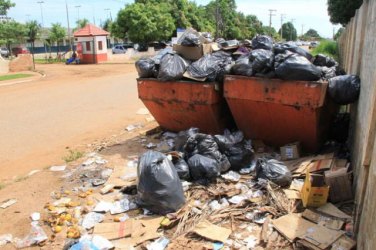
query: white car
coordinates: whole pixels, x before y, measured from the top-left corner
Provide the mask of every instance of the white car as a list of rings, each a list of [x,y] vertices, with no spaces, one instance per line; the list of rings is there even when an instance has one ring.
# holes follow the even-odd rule
[[[117,45],[112,48],[112,53],[115,54],[125,54],[127,50],[123,45]]]

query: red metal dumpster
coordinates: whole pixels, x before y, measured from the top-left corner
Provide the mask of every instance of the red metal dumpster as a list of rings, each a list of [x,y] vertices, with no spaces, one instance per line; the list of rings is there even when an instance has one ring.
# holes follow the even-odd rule
[[[224,95],[228,103],[236,124],[240,130],[242,130],[248,138],[263,140],[266,144],[274,146],[281,146],[291,142],[300,141],[304,150],[308,152],[313,152],[317,150],[323,141],[328,130],[331,122],[338,107],[334,104],[326,97],[327,83],[299,81],[286,81],[278,79],[269,79],[252,77],[234,76],[226,76],[224,87]]]
[[[191,127],[198,127],[202,132],[212,134],[222,134],[224,130],[229,124],[231,115],[226,102],[223,96],[223,91],[219,91],[217,83],[206,83],[188,81],[166,82],[161,82],[156,79],[138,79],[138,91],[139,97],[150,112],[154,117],[160,126],[168,130],[177,132],[188,129]]]

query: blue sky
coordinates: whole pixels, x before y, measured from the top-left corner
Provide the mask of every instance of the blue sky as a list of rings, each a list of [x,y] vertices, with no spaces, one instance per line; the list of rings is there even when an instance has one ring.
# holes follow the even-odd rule
[[[238,10],[246,14],[255,14],[265,25],[269,25],[269,9],[273,9],[278,10],[272,20],[272,25],[278,30],[281,24],[280,19],[280,14],[285,14],[285,21],[295,19],[294,24],[300,35],[303,25],[303,33],[310,28],[317,30],[321,36],[327,37],[331,37],[333,32],[334,27],[336,31],[340,26],[333,26],[329,21],[329,17],[327,13],[327,0],[236,0]],[[127,3],[132,3],[134,0],[67,0],[70,23],[73,27],[77,18],[87,18],[93,23],[99,24],[111,15],[115,18],[119,10]],[[36,20],[42,22],[40,6],[37,2],[41,0],[13,0],[17,6],[9,11],[9,16],[21,22],[25,22],[28,20]],[[65,4],[65,0],[42,0],[44,3],[42,4],[44,25],[48,27],[53,23],[60,22],[63,26],[67,26],[67,21]],[[210,0],[195,0],[199,4],[207,4]]]

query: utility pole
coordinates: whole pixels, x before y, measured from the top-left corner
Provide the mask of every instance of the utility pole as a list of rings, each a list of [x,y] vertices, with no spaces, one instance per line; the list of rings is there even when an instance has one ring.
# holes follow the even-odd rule
[[[304,24],[302,24],[301,32],[301,36],[303,36],[304,32],[303,33],[304,28]]]
[[[273,16],[277,15],[273,13],[277,11],[278,10],[272,9],[267,10],[269,11],[269,26],[271,29],[272,23],[272,16]]]
[[[111,22],[113,21],[112,18],[111,10],[108,8],[104,9],[104,10],[109,12],[109,14]]]
[[[281,34],[281,38],[283,41],[283,19],[287,16],[284,14],[280,14],[281,22],[281,30],[280,34],[281,32],[280,36]]]
[[[44,1],[40,1],[36,2],[40,5],[41,15],[42,27],[44,27],[44,23],[43,12],[42,3],[43,5]]]
[[[67,1],[65,0],[66,6],[67,23],[68,27],[67,30],[68,28],[68,35],[70,50],[72,51],[73,49],[72,44],[71,33],[70,26],[69,17],[69,13],[68,8]]]
[[[292,24],[290,32],[290,41],[292,41],[292,37],[293,29],[294,28],[293,24],[295,20],[296,19],[291,19],[291,24]]]

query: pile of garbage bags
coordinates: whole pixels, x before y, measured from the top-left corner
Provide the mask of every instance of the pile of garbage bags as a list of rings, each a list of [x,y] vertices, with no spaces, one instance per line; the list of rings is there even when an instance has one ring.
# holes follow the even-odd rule
[[[154,151],[149,151],[143,154],[139,161],[137,170],[139,183],[137,187],[138,191],[138,205],[158,214],[166,214],[176,211],[185,203],[185,199],[181,180],[190,181],[203,185],[207,185],[215,181],[221,174],[231,170],[239,171],[244,168],[250,168],[253,164],[255,168],[254,152],[251,145],[251,141],[245,139],[242,131],[231,132],[226,130],[223,135],[211,135],[200,133],[196,127],[176,134],[173,149],[176,150],[165,154]]]

